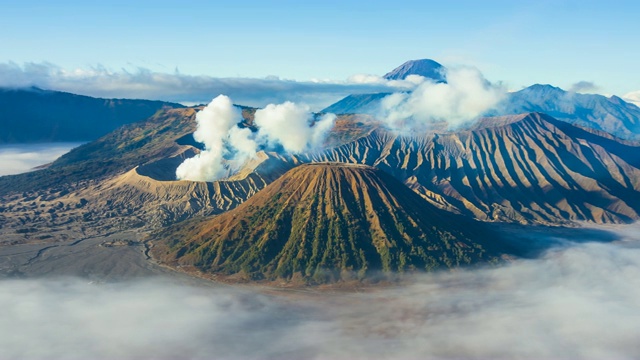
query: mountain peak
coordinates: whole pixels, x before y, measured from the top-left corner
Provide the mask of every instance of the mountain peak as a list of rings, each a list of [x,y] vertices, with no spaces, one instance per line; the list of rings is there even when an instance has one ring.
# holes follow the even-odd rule
[[[410,60],[404,63],[390,72],[384,75],[384,78],[390,80],[402,80],[411,75],[417,75],[432,79],[438,82],[445,82],[446,80],[444,73],[445,67],[433,60],[429,59],[419,59],[415,60]]]
[[[214,218],[181,223],[159,234],[154,244],[154,256],[163,263],[186,268],[194,267],[203,272],[256,280],[296,279],[305,283],[323,283],[349,279],[353,275],[360,279],[371,271],[406,271],[448,268],[496,259],[502,254],[483,242],[487,237],[482,224],[463,220],[457,216],[436,208],[395,178],[381,170],[364,165],[337,163],[319,163],[298,166],[289,171],[235,209]]]
[[[621,98],[615,95],[613,95],[608,98],[610,102],[611,102],[617,105],[623,105],[627,104],[627,102]]]
[[[522,91],[532,92],[559,93],[565,93],[566,91],[558,87],[548,84],[535,84],[521,90]]]

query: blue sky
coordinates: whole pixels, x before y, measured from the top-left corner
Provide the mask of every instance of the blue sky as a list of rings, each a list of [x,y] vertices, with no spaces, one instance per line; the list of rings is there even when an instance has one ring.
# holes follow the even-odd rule
[[[408,59],[431,58],[446,65],[476,65],[490,81],[503,81],[512,90],[536,83],[549,83],[566,88],[579,81],[595,82],[600,93],[622,95],[640,89],[640,72],[637,64],[640,57],[640,1],[367,1],[162,1],[14,1],[0,0],[0,63],[48,62],[69,70],[101,66],[115,70],[142,67],[153,71],[217,77],[265,77],[270,75],[299,80],[322,79],[345,79],[351,75],[363,73],[382,75]]]

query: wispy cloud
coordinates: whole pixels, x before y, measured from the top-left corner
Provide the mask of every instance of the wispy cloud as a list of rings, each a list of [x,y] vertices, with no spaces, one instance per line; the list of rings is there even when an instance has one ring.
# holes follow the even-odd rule
[[[632,103],[638,106],[640,106],[640,90],[636,91],[635,91],[625,94],[623,97],[623,99],[628,102]]]
[[[600,91],[600,87],[595,84],[594,82],[588,81],[580,81],[571,85],[569,89],[570,92],[583,93],[597,93]]]
[[[225,286],[194,287],[158,279],[95,285],[79,279],[45,280],[0,280],[0,358],[268,358],[546,358],[619,359],[635,357],[640,350],[638,320],[640,313],[640,225],[625,226],[618,233],[625,241],[610,244],[588,243],[553,249],[539,259],[517,261],[502,267],[418,275],[407,285],[374,290],[365,293],[268,296],[248,289]]]
[[[315,112],[350,94],[409,90],[415,87],[415,81],[389,81],[375,75],[355,75],[346,80],[320,80],[300,81],[284,79],[273,76],[262,78],[219,78],[207,76],[198,76],[182,74],[178,71],[171,73],[161,73],[142,68],[113,70],[100,66],[83,69],[68,70],[50,63],[25,63],[21,65],[13,62],[0,64],[0,87],[24,87],[35,86],[47,89],[64,91],[98,97],[139,98],[152,99],[188,103],[207,103],[218,94],[226,94],[242,105],[262,107],[267,104],[289,101],[308,104]]]

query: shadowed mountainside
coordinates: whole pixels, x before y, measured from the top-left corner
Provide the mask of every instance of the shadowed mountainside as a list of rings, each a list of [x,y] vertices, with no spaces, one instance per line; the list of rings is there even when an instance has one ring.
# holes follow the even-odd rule
[[[368,166],[330,163],[298,165],[234,210],[210,219],[200,219],[184,222],[158,232],[152,237],[154,245],[152,252],[155,258],[172,266],[191,267],[203,272],[233,276],[237,279],[266,280],[283,279],[306,283],[324,283],[363,277],[370,271],[390,271],[429,270],[454,267],[488,261],[497,261],[502,252],[497,243],[488,240],[489,234],[482,225],[436,208],[385,172]]]
[[[375,93],[373,94],[353,94],[346,97],[322,110],[322,112],[340,114],[351,114],[355,113],[368,114],[373,114],[377,111],[376,107],[382,99],[392,93]]]
[[[268,184],[259,174],[252,173],[241,179],[234,181],[200,182],[184,181],[160,181],[149,177],[167,166],[173,169],[185,158],[194,154],[190,149],[174,157],[161,160],[151,166],[142,166],[111,178],[73,183],[45,189],[0,196],[0,240],[9,243],[38,243],[44,241],[59,241],[71,238],[109,234],[117,231],[157,229],[193,217],[217,214],[236,207]]]
[[[137,166],[153,161],[175,156],[186,149],[175,142],[177,139],[195,130],[195,118],[196,108],[183,108],[181,109],[166,109],[156,114],[145,121],[126,125],[94,141],[76,148],[62,156],[45,169],[21,174],[0,177],[0,195],[13,192],[35,191],[39,189],[62,186],[79,181],[100,179],[125,172]]]
[[[92,141],[110,132],[123,125],[147,119],[160,110],[168,108],[183,108],[178,104],[159,101],[118,99],[104,99],[72,94],[63,92],[43,90],[38,88],[20,89],[0,89],[0,143],[68,142]]]

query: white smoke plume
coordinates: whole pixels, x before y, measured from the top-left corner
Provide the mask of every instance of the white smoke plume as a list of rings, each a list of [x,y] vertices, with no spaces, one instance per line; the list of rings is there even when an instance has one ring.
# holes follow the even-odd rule
[[[196,114],[197,129],[193,135],[195,140],[205,145],[205,150],[193,157],[185,160],[176,170],[176,178],[198,181],[205,181],[222,177],[227,174],[229,165],[225,163],[224,158],[230,151],[241,149],[241,155],[246,157],[255,154],[255,147],[249,138],[250,130],[246,129],[249,133],[241,130],[237,126],[242,120],[241,112],[233,104],[229,97],[221,95],[214,99],[204,108]]]
[[[197,128],[193,135],[195,140],[204,144],[205,150],[193,157],[185,160],[176,170],[176,179],[198,181],[214,181],[229,175],[249,159],[254,158],[260,149],[280,146],[287,152],[298,152],[314,149],[322,145],[336,118],[335,114],[326,114],[316,121],[308,106],[286,102],[278,105],[270,104],[264,108],[256,111],[254,123],[257,129],[256,134],[248,128],[242,128],[238,126],[242,121],[242,114],[233,104],[229,97],[220,95],[202,110],[196,114]]]
[[[418,275],[409,284],[357,293],[282,292],[283,296],[268,296],[253,290],[220,285],[198,286],[157,279],[97,285],[78,279],[0,280],[0,359],[29,358],[66,359],[70,358],[239,359],[255,358],[274,359],[471,359],[633,359],[640,353],[640,326],[640,226],[623,227],[621,242],[575,244],[553,249],[539,259],[517,261],[502,267]]]
[[[382,100],[376,115],[392,129],[403,132],[420,131],[427,129],[437,123],[446,123],[449,129],[455,129],[482,116],[485,112],[496,106],[506,95],[506,89],[501,86],[492,84],[485,79],[477,69],[468,68],[447,69],[446,77],[447,83],[437,83],[425,78],[412,92],[391,94]]]
[[[336,116],[332,114],[323,115],[321,119],[316,122],[314,126],[310,126],[313,122],[313,115],[307,105],[298,105],[291,102],[286,102],[278,105],[271,104],[262,109],[256,111],[255,116],[255,123],[259,130],[259,138],[264,139],[269,143],[274,145],[279,144],[288,152],[301,152],[321,145],[327,134],[333,126]]]

